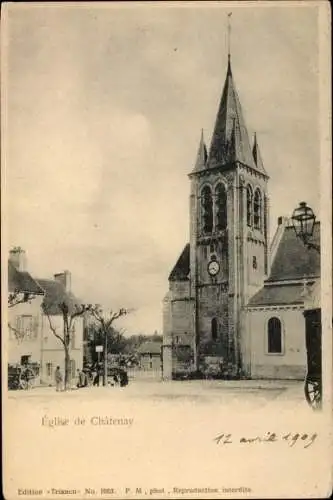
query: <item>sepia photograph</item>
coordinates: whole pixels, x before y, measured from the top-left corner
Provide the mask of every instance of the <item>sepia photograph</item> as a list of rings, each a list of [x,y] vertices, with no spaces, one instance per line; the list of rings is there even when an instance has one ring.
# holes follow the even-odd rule
[[[330,85],[331,69],[329,4],[323,1],[277,2],[67,2],[5,3],[1,19],[2,335],[3,495],[8,500],[29,499],[260,498],[328,498],[332,492],[332,210]]]

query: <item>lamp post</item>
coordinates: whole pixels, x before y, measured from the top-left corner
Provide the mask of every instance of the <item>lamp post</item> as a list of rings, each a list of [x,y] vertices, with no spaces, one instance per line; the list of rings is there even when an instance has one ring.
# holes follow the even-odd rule
[[[291,218],[294,229],[297,237],[300,238],[305,246],[310,249],[313,249],[320,253],[320,246],[312,241],[311,240],[313,233],[316,217],[312,209],[304,202],[300,202],[299,206],[295,209],[293,213]]]
[[[307,402],[314,410],[321,408],[322,400],[322,369],[321,320],[321,308],[305,309],[303,313],[305,320],[305,330],[307,358],[307,372],[304,389]],[[320,246],[312,241],[315,221],[316,217],[312,209],[305,202],[301,202],[294,211],[291,218],[292,222],[297,238],[301,239],[304,245],[309,249],[313,249],[320,253]]]

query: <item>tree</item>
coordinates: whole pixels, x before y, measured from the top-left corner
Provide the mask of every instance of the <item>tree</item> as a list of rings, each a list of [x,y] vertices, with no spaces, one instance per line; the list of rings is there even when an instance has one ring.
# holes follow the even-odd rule
[[[107,333],[107,353],[118,354],[124,353],[127,339],[124,336],[124,330],[119,330],[111,326]],[[89,359],[94,362],[98,361],[97,360],[96,346],[100,345],[104,345],[104,335],[99,322],[95,321],[95,323],[89,326]]]
[[[141,344],[148,341],[158,341],[162,342],[163,338],[163,337],[155,332],[153,335],[148,335],[140,333],[141,334],[131,335],[132,336],[126,338],[125,340],[126,344],[124,347],[124,353],[127,354],[132,354],[136,353]]]
[[[98,305],[94,306],[89,306],[89,311],[98,323],[102,335],[103,345],[104,358],[103,381],[103,385],[105,386],[107,382],[107,360],[108,342],[108,338],[112,330],[112,326],[113,322],[122,316],[126,315],[131,311],[128,309],[122,308],[115,312],[114,311],[104,312],[102,308]]]
[[[15,289],[15,291],[11,293],[9,293],[8,298],[8,308],[11,308],[19,304],[24,303],[31,303],[31,299],[32,301],[36,296],[36,294],[28,292],[23,292],[18,289]]]
[[[65,377],[64,382],[65,390],[68,389],[68,385],[70,380],[70,355],[69,353],[70,343],[72,339],[74,330],[74,325],[77,318],[84,315],[85,313],[89,311],[91,306],[82,304],[80,305],[75,304],[72,308],[66,302],[62,302],[57,305],[62,315],[63,323],[63,329],[62,334],[58,333],[56,328],[52,322],[50,314],[49,314],[46,306],[44,304],[42,307],[44,313],[48,319],[50,328],[52,332],[55,336],[62,344],[64,349],[65,359]]]

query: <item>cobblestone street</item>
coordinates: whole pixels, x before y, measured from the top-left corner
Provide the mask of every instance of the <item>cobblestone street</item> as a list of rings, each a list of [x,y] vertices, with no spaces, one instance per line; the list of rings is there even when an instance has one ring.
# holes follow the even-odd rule
[[[137,403],[141,401],[145,404],[168,403],[177,403],[195,402],[200,405],[211,403],[221,405],[232,403],[238,405],[249,405],[255,408],[264,407],[273,403],[283,403],[286,408],[291,404],[293,408],[307,406],[304,399],[303,382],[299,381],[278,381],[256,380],[228,381],[217,380],[207,381],[178,381],[166,382],[149,380],[131,380],[128,386],[123,388],[115,387],[91,387],[65,392],[56,392],[54,387],[36,387],[27,391],[9,391],[9,399],[19,401],[33,398],[34,403],[38,401],[44,402],[53,399],[65,401],[78,400],[83,403],[97,401],[101,403],[104,399],[107,403],[110,398],[120,402],[133,401]]]
[[[283,474],[289,491],[293,492],[293,485],[302,480],[305,487],[313,488],[312,480],[322,473],[323,464],[312,460],[328,437],[320,433],[322,416],[312,411],[304,400],[302,382],[234,381],[208,381],[168,382],[132,380],[126,388],[96,387],[57,393],[54,387],[37,388],[27,391],[11,391],[6,402],[7,429],[6,438],[11,450],[18,450],[6,459],[7,477],[13,478],[13,483],[23,488],[38,488],[47,491],[51,488],[79,489],[78,498],[86,497],[85,488],[106,489],[115,488],[125,497],[131,493],[119,490],[125,486],[132,492],[141,487],[172,489],[185,487],[247,487],[267,474],[276,481],[279,474]],[[308,449],[300,437],[306,434],[307,438],[319,434]],[[206,483],[202,484],[192,471],[203,469]],[[260,441],[258,443],[240,444],[243,437]],[[293,458],[293,475],[287,475],[291,454]],[[273,432],[277,442],[271,443],[264,441]],[[274,451],[275,470],[270,469],[272,450]],[[38,474],[41,470],[45,471],[45,463],[49,463],[48,474]],[[294,443],[283,440],[283,436],[296,439]],[[154,466],[154,478],[150,475]],[[222,440],[227,437],[228,445]]]

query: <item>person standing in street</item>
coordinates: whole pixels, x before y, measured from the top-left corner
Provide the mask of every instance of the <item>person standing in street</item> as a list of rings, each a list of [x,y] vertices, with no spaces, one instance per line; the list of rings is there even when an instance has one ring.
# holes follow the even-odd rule
[[[93,386],[99,386],[100,380],[100,368],[99,364],[97,364],[95,369],[95,373],[93,382]]]
[[[61,371],[59,366],[58,365],[55,372],[55,376],[56,390],[58,392],[62,390],[62,385],[63,379]]]

